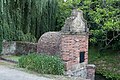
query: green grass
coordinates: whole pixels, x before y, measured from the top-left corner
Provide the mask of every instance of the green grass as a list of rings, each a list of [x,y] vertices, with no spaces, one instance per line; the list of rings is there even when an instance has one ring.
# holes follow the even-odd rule
[[[6,55],[1,57],[9,60],[17,61],[18,63],[18,60],[22,57],[20,56],[16,56],[10,55]]]
[[[120,80],[120,53],[115,52],[113,51],[109,51],[99,52],[98,49],[92,48],[90,48],[89,51],[89,63],[95,64],[96,66],[96,73],[101,74],[107,78],[111,78],[115,80]]]

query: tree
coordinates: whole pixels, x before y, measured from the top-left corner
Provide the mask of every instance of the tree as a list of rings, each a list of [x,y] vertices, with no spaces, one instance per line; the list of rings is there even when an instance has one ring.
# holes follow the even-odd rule
[[[40,36],[44,33],[48,31],[55,30],[56,21],[57,5],[58,4],[57,0],[0,0],[0,41],[1,39],[0,44],[4,38],[5,40],[22,41],[30,41],[35,42],[37,37],[38,40]],[[1,43],[0,45],[1,47]]]
[[[109,49],[109,48],[114,50],[118,50],[120,49],[119,45],[120,47],[120,14],[119,16],[120,12],[120,5],[119,7],[120,3],[120,0],[73,0],[75,1],[71,0],[67,0],[66,2],[61,2],[60,9],[62,13],[63,14],[59,15],[61,17],[64,13],[64,15],[61,20],[59,17],[60,20],[58,21],[63,24],[62,25],[63,27],[64,21],[69,14],[73,8],[77,8],[81,10],[83,10],[84,14],[84,18],[87,20],[88,26],[90,29],[90,34],[93,34],[91,35],[90,36],[90,44],[93,46],[97,46],[101,49]]]

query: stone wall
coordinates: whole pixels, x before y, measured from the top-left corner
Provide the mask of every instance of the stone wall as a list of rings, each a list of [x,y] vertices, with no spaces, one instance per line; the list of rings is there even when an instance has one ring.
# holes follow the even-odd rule
[[[27,54],[31,52],[37,52],[37,47],[36,43],[25,42],[17,41],[4,41],[2,47],[3,45],[2,49],[2,53],[0,54],[6,54],[10,55],[9,54],[15,55],[18,54],[16,55],[21,54]]]
[[[37,48],[37,52],[40,53],[48,54],[53,55],[58,55],[60,53],[59,48],[61,37],[61,33],[59,32],[46,32],[46,33],[42,35],[38,41]]]
[[[15,54],[16,46],[16,42],[10,41],[12,42],[4,41],[2,43],[2,50],[1,54]]]
[[[87,79],[89,79],[94,80],[95,78],[95,65],[91,64],[89,64],[86,66],[87,72]]]
[[[71,70],[67,70],[65,73],[65,75],[71,77],[71,76],[85,78],[83,79],[95,80],[95,65],[91,64],[90,64],[78,63],[80,64],[73,65]]]

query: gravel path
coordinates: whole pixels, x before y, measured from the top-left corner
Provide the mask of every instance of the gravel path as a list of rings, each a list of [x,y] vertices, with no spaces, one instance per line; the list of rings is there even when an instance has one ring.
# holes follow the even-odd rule
[[[42,77],[36,76],[36,75],[25,72],[14,69],[4,66],[0,65],[0,80],[53,80],[48,78]]]

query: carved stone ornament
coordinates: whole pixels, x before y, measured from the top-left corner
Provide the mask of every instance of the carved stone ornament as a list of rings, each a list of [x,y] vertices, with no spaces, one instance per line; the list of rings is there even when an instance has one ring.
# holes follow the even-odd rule
[[[83,12],[80,10],[76,10],[76,9],[72,11],[72,15],[68,18],[67,19],[65,22],[65,24],[61,31],[61,32],[66,33],[73,33],[71,34],[79,33],[88,32],[87,23],[85,19],[83,17]]]

